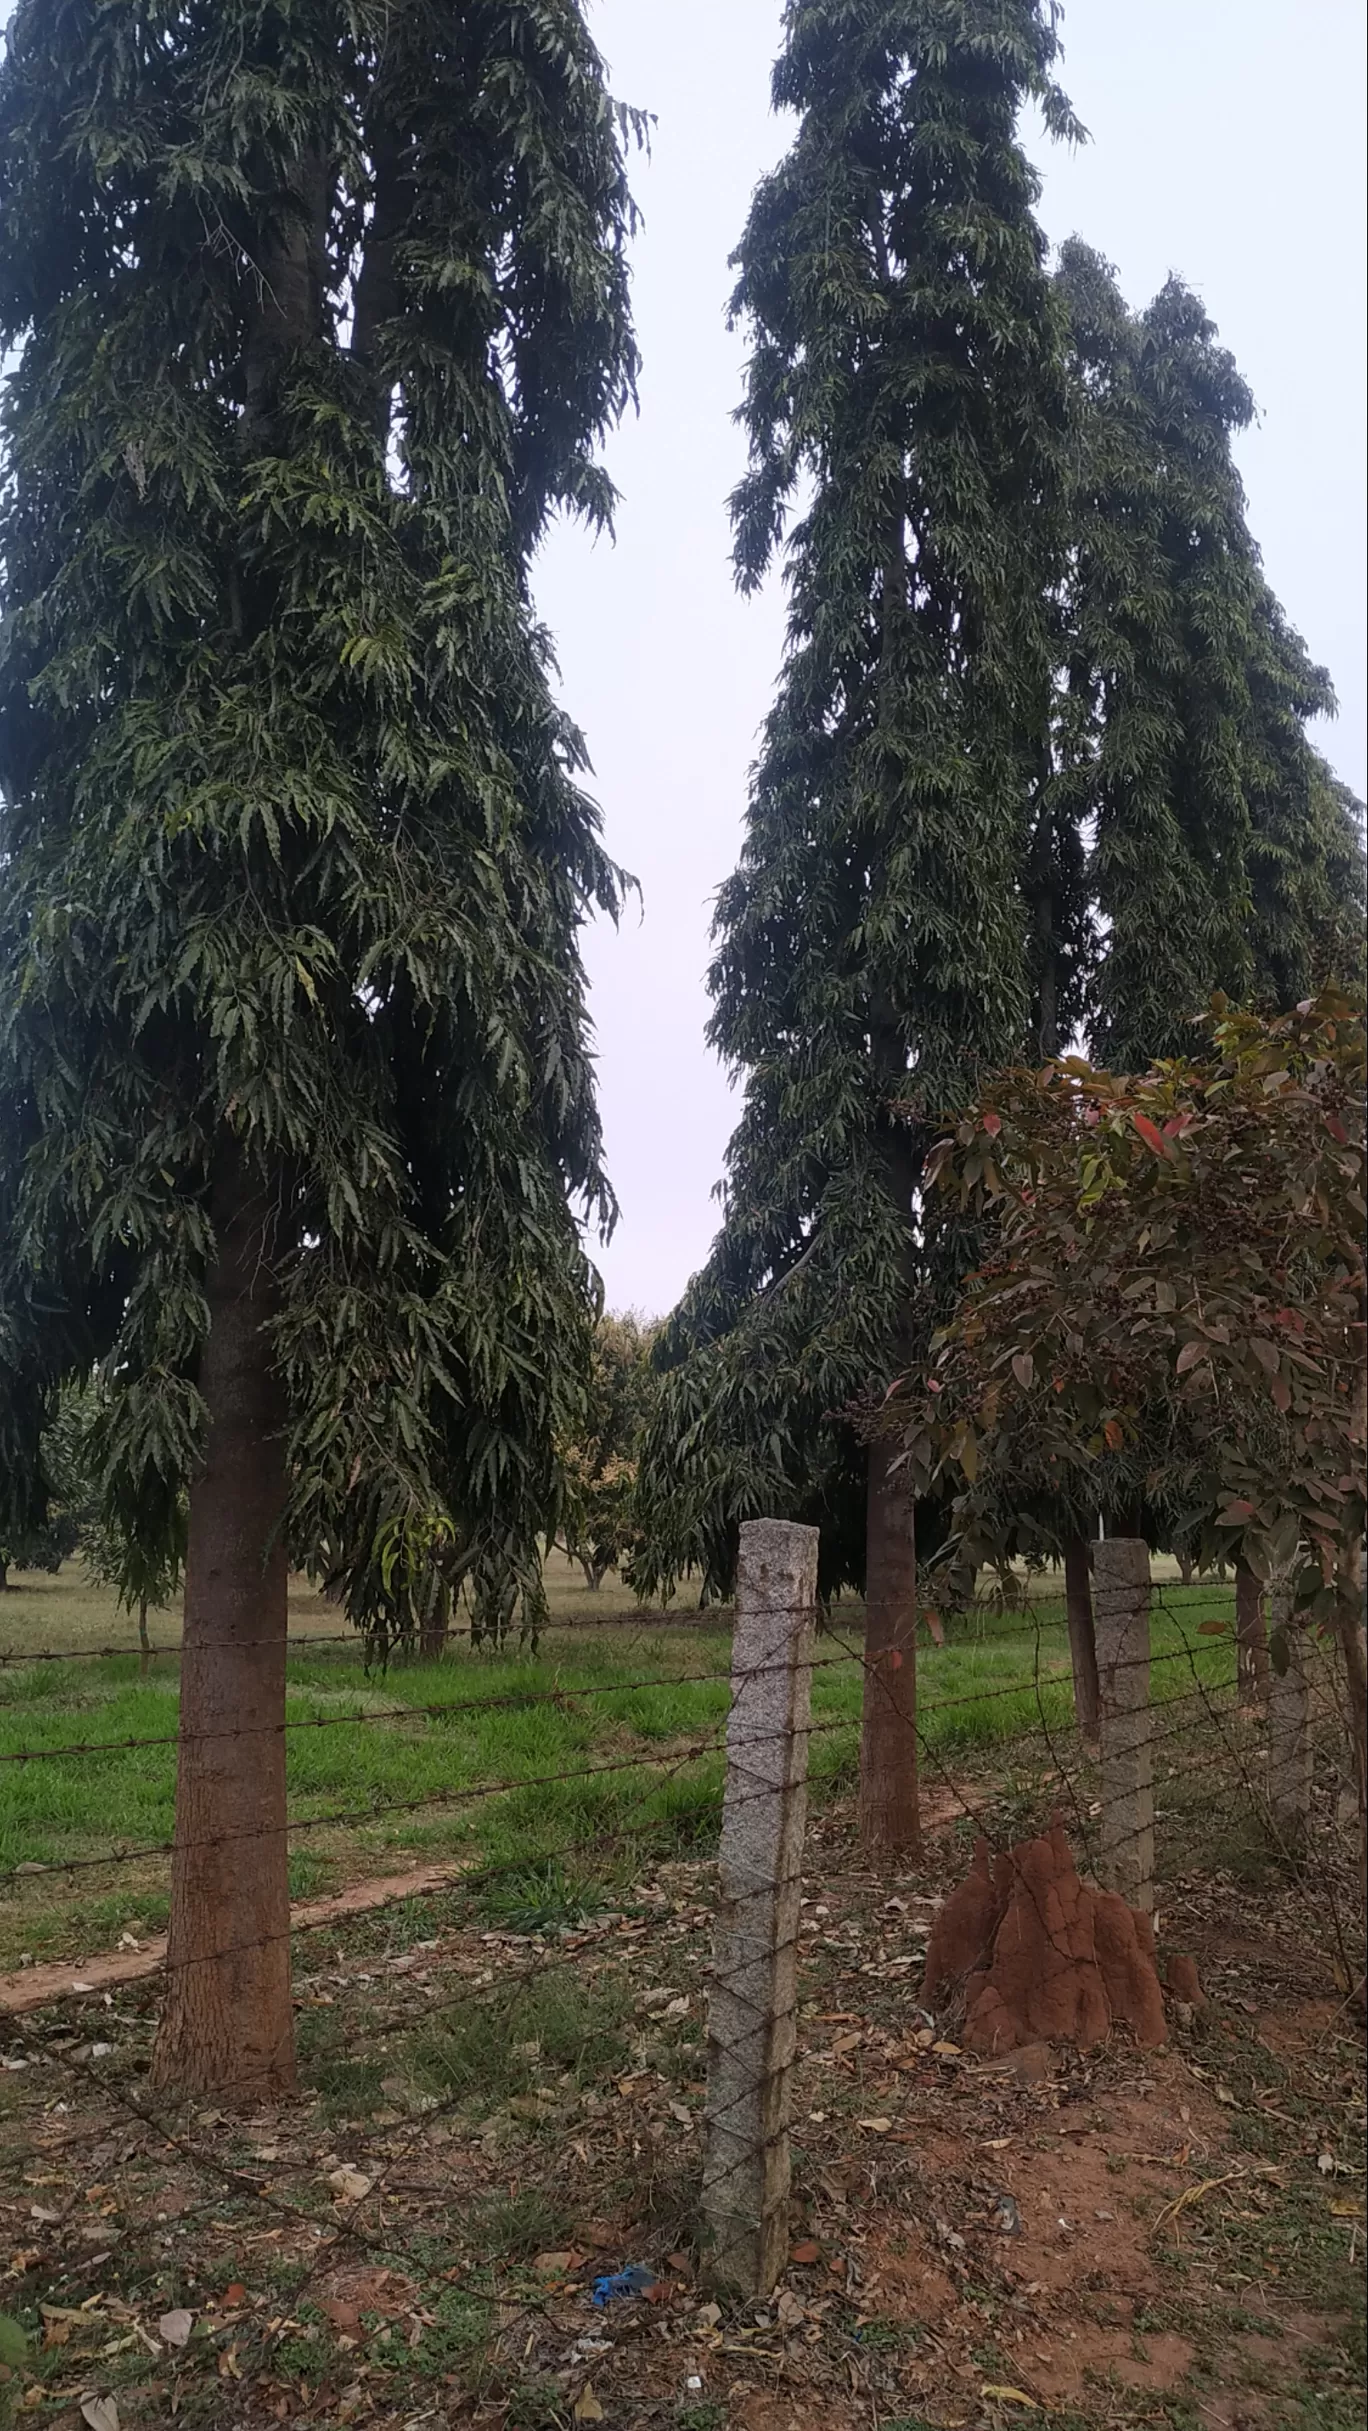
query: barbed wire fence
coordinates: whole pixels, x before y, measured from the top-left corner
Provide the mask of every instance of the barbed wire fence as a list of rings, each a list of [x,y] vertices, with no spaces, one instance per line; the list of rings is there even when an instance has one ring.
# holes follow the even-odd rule
[[[731,1662],[670,1676],[675,1683],[729,1684],[729,1714],[670,1749],[290,1818],[288,1834],[465,1806],[571,1781],[637,1778],[640,1794],[598,1828],[545,1850],[560,1866],[629,1853],[644,1868],[678,1853],[668,1793],[688,1780],[694,1827],[720,1830],[717,1866],[682,1905],[580,1918],[547,1932],[487,1934],[481,1904],[497,1885],[527,1878],[535,1856],[464,1867],[443,1888],[460,1912],[449,1996],[425,1985],[420,2022],[430,2037],[447,2017],[508,2019],[520,1992],[567,1975],[590,1984],[630,1959],[664,1975],[686,1953],[708,2010],[706,2094],[684,2111],[694,2176],[693,2219],[682,2223],[717,2285],[751,2296],[769,2293],[787,2258],[790,2085],[799,2056],[808,1761],[812,1743],[851,1741],[847,1715],[812,1716],[813,1683],[859,1675],[864,1654],[831,1615],[817,1631],[815,1532],[761,1521],[746,1530]],[[1210,1590],[1151,1586],[1145,1548],[1120,1541],[1098,1559],[1097,1622],[1102,1711],[1097,1744],[1079,1735],[1061,1621],[1034,1608],[994,1615],[984,1642],[1031,1658],[1029,1673],[958,1696],[924,1696],[911,1730],[942,1820],[987,1844],[994,1861],[1039,1899],[1019,1861],[1020,1844],[1059,1812],[1082,1869],[1147,1914],[1187,1875],[1220,1873],[1231,1841],[1264,1850],[1305,1897],[1311,1941],[1331,1954],[1346,1992],[1362,1969],[1361,1921],[1347,1893],[1343,1686],[1329,1645],[1289,1632],[1289,1658],[1243,1684]],[[234,2372],[262,2374],[348,2256],[397,2274],[413,2291],[418,2335],[439,2324],[433,2308],[458,2289],[484,2317],[493,2364],[510,2369],[540,2335],[565,2352],[565,2306],[473,2256],[465,2223],[426,2219],[418,2237],[392,2206],[444,2136],[480,2148],[467,2082],[419,2101],[410,2117],[354,2130],[353,2159],[324,2191],[314,2156],[252,2163],[226,2156],[172,2100],[151,2093],[136,2066],[110,2070],[101,2042],[33,2027],[15,2000],[6,2025],[5,2067],[42,2093],[27,2150],[47,2160],[106,2141],[118,2121],[206,2188],[168,2224],[151,2219],[119,2237],[117,2269],[125,2284],[165,2263],[226,2208],[296,2249],[286,2320],[243,2326]],[[637,1677],[285,1721],[287,1731],[462,1716],[611,1697],[660,1682]],[[10,1889],[173,1854],[175,1839],[0,1873]],[[0,1762],[24,1764],[170,1746],[170,1735],[147,1734],[8,1751]],[[90,2255],[52,2254],[40,2243],[13,2278],[90,2274]],[[594,2341],[576,2340],[567,2352],[570,2390],[589,2379]],[[251,2083],[228,2083],[213,2098],[225,2117],[254,2096]],[[340,1921],[326,1912],[291,1931],[301,1945]],[[984,1730],[984,1716],[1013,1698],[1011,1731]],[[352,2343],[355,2358],[389,2341],[380,2326]],[[1039,1908],[1045,1944],[1060,1949],[1058,1919]],[[183,1963],[213,1965],[235,1953],[225,1948]],[[36,2205],[40,2230],[66,2227]]]

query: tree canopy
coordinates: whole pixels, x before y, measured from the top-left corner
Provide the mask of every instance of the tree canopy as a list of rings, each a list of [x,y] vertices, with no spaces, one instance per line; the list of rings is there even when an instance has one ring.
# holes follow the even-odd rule
[[[1172,1510],[1206,1562],[1239,1558],[1264,1581],[1304,1556],[1298,1596],[1311,1611],[1333,1614],[1365,1525],[1363,1372],[1365,1304],[1365,1027],[1361,1009],[1331,992],[1270,1020],[1218,1003],[1199,1053],[1120,1080],[1076,1057],[1000,1075],[929,1159],[927,1182],[989,1227],[991,1250],[934,1343],[931,1364],[890,1401],[880,1423],[895,1431],[920,1492],[955,1481],[960,1551],[976,1562],[1008,1552],[1043,1492],[1105,1503],[1108,1463]]]
[[[1016,1052],[1031,1030],[1033,981],[1022,887],[1034,842],[1050,726],[1052,590],[1058,578],[1067,412],[1062,323],[1033,209],[1038,184],[1015,132],[1022,103],[1036,100],[1057,133],[1075,130],[1055,81],[1052,14],[1033,0],[862,0],[856,5],[790,7],[773,96],[799,123],[790,153],[758,190],[738,254],[734,311],[752,340],[743,413],[752,461],[733,501],[738,580],[750,588],[782,550],[791,599],[787,656],[754,776],[743,862],[718,899],[711,1038],[745,1082],[744,1110],[728,1151],[723,1230],[665,1334],[668,1376],[645,1463],[645,1524],[660,1577],[695,1559],[724,1583],[739,1517],[779,1509],[821,1524],[824,1585],[864,1575],[862,1487],[838,1412],[856,1391],[896,1370],[910,1285],[947,1247],[918,1239],[912,1213],[921,1141],[890,1123],[888,1101],[915,1091],[930,1113],[969,1094],[975,1072]]]
[[[1057,135],[1079,134],[1055,82],[1054,12],[1020,0],[821,0],[788,11],[774,98],[799,118],[791,152],[758,190],[740,251],[736,311],[753,340],[744,407],[752,464],[734,499],[738,580],[750,587],[781,553],[791,597],[787,654],[755,771],[742,864],[718,897],[712,1040],[744,1084],[743,1109],[727,1153],[722,1229],[661,1338],[666,1380],[643,1466],[644,1579],[665,1584],[690,1563],[727,1582],[739,1518],[772,1509],[820,1523],[826,1587],[864,1575],[860,1451],[841,1415],[924,1349],[975,1255],[974,1228],[919,1188],[923,1155],[989,1069],[1087,1045],[1117,1072],[1184,1051],[1214,989],[1270,1013],[1363,969],[1362,813],[1306,734],[1334,697],[1271,593],[1251,534],[1231,441],[1254,411],[1248,389],[1197,298],[1175,277],[1143,313],[1129,309],[1106,262],[1073,239],[1050,276],[1017,121],[1030,101]],[[913,1109],[900,1139],[892,1100]]]
[[[630,1311],[602,1314],[595,1329],[586,1406],[575,1432],[560,1447],[566,1486],[561,1534],[570,1557],[581,1564],[591,1589],[597,1590],[609,1569],[625,1569],[638,1546],[636,1492],[640,1447],[659,1389],[651,1358],[658,1326]]]
[[[607,520],[612,495],[594,452],[636,375],[626,299],[624,133],[577,9],[553,0],[394,9],[371,0],[215,0],[215,6],[19,4],[0,77],[0,337],[19,352],[5,384],[0,779],[0,1491],[14,1520],[41,1507],[40,1422],[64,1373],[103,1368],[102,1491],[131,1539],[165,1536],[205,1442],[199,1383],[215,1172],[231,1142],[274,1201],[272,1342],[289,1416],[289,1544],[304,1559],[327,1537],[357,1574],[440,1514],[482,1596],[537,1595],[536,1537],[554,1505],[555,1445],[582,1388],[593,1287],[567,1197],[607,1214],[575,932],[619,891],[579,780],[584,748],[551,693],[550,645],[528,604],[528,553],[557,510]]]
[[[1191,1024],[1217,989],[1270,1011],[1286,1009],[1332,977],[1348,982],[1362,969],[1364,884],[1360,810],[1308,740],[1306,721],[1334,710],[1329,674],[1314,666],[1269,589],[1249,527],[1231,440],[1253,418],[1254,399],[1199,300],[1174,276],[1142,314],[1128,310],[1109,265],[1076,238],[1063,247],[1056,278],[1068,326],[1072,445],[1053,789],[1084,901],[1067,896],[1072,934],[1089,940],[1059,984],[1067,1016],[1039,1044],[1051,1055],[1076,1031],[1113,1071],[1134,1070],[1191,1046]]]

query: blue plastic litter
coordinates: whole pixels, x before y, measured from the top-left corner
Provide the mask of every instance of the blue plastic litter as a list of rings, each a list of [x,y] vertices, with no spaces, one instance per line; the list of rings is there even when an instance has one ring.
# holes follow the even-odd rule
[[[601,2309],[616,2297],[644,2294],[656,2283],[656,2275],[644,2266],[633,2265],[613,2274],[601,2276],[593,2283],[591,2299],[594,2306]]]

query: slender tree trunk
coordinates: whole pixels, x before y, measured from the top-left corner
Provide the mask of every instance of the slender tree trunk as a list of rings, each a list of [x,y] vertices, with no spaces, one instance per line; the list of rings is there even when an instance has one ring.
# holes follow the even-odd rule
[[[1100,1695],[1094,1626],[1089,1545],[1085,1539],[1076,1535],[1065,1541],[1064,1554],[1067,1616],[1077,1724],[1083,1739],[1096,1743],[1100,1735]]]
[[[1236,1567],[1237,1699],[1239,1708],[1246,1711],[1267,1703],[1269,1688],[1269,1667],[1264,1596],[1261,1582],[1250,1568],[1241,1561]]]
[[[866,1448],[866,1616],[860,1762],[860,1817],[863,1840],[870,1849],[916,1857],[921,1849],[916,1726],[916,1564],[913,1502],[901,1477],[892,1470],[897,1446],[877,1440]],[[906,494],[900,478],[888,533],[882,580],[879,715],[883,750],[893,762],[900,725],[896,689],[899,648],[909,613]],[[890,1347],[892,1366],[906,1359],[910,1301],[916,1276],[912,1207],[921,1162],[908,1129],[885,1114],[883,1146],[890,1194],[902,1222],[905,1238]],[[869,1005],[871,1059],[885,1102],[902,1094],[907,1071],[907,1041],[894,1003],[876,990]],[[892,289],[892,268],[881,204],[871,228],[879,274],[886,288]]]
[[[915,1857],[920,1853],[916,1719],[916,1562],[913,1506],[899,1477],[890,1473],[897,1446],[875,1441],[868,1449],[865,1664],[860,1769],[861,1832],[868,1847]]]
[[[1349,1707],[1350,1735],[1361,1820],[1368,1809],[1368,1658],[1365,1653],[1365,1635],[1362,1617],[1361,1555],[1357,1564],[1359,1579],[1348,1579],[1349,1592],[1342,1597],[1337,1622],[1337,1633],[1345,1665]]]
[[[140,1677],[146,1677],[150,1669],[151,1650],[148,1626],[148,1598],[144,1595],[139,1599],[138,1624],[140,1651]]]
[[[1175,1556],[1179,1570],[1181,1584],[1185,1587],[1191,1587],[1195,1573],[1195,1564],[1191,1553],[1180,1553]]]
[[[284,1415],[271,1347],[270,1211],[265,1190],[232,1142],[225,1152],[212,1200],[218,1254],[208,1280],[210,1324],[201,1359],[200,1386],[209,1414],[204,1467],[190,1492],[181,1683],[180,1737],[166,2000],[153,2058],[153,2083],[246,2104],[286,2092],[295,2082],[287,1862],[284,1714],[287,1617],[287,1557],[280,1526],[286,1494]]]
[[[451,1599],[444,1581],[439,1580],[435,1583],[432,1599],[424,1614],[419,1633],[419,1656],[423,1662],[440,1662],[445,1655],[450,1631]]]
[[[1368,1635],[1365,1631],[1364,1546],[1357,1531],[1343,1543],[1336,1631],[1345,1665],[1350,1737],[1358,1802],[1360,1910],[1368,1903]],[[1361,1472],[1368,1443],[1368,1325],[1363,1320],[1363,1301],[1360,1297],[1360,1321],[1352,1331],[1353,1379],[1353,1455]],[[1353,1996],[1360,2014],[1368,2010],[1368,1977],[1360,1979]]]
[[[9,1592],[8,1565],[6,1561],[0,1559],[0,1593]]]

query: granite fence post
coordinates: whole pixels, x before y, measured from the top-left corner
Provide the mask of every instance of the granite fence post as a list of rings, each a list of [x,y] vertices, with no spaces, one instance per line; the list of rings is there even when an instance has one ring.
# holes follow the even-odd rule
[[[1120,1892],[1131,1907],[1152,1913],[1154,1897],[1153,1719],[1150,1698],[1150,1575],[1148,1546],[1142,1539],[1110,1538],[1094,1547],[1094,1610],[1101,1713],[1101,1872],[1105,1885]]]
[[[805,1820],[813,1626],[816,1600],[818,1530],[793,1523],[761,1520],[741,1525],[716,1929],[709,2008],[703,2211],[711,2239],[710,2274],[718,2284],[750,2296],[768,2295],[787,2259],[790,2167],[788,2124],[791,2071],[796,2042],[797,1943]]]

